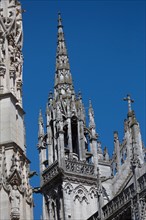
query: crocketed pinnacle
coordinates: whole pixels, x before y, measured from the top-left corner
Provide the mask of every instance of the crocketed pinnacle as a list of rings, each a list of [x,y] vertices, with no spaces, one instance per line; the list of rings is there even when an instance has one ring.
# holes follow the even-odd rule
[[[40,123],[43,123],[42,110],[40,108],[38,121]]]
[[[42,113],[41,109],[40,109],[38,121],[39,126],[38,137],[39,138],[43,136],[44,134],[44,126]]]
[[[67,49],[66,47],[64,35],[62,22],[61,15],[62,14],[58,13],[58,36],[57,45],[56,62],[56,66],[55,83],[55,88],[57,92],[62,93],[64,93],[61,95],[64,95],[69,92],[70,93],[72,93],[73,88],[72,79],[70,71],[69,59],[68,58]],[[62,92],[60,92],[62,88],[63,88]]]
[[[95,128],[95,124],[94,115],[94,111],[92,105],[91,100],[89,100],[89,127],[91,128]]]
[[[66,55],[67,57],[67,51],[65,41],[62,22],[61,14],[59,12],[58,14],[58,40],[57,45],[58,43],[57,47],[58,45],[57,50],[57,56],[60,55]]]

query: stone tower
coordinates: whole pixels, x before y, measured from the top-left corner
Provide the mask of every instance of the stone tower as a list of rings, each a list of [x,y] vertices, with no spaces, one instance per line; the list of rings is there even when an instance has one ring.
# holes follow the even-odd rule
[[[43,196],[43,219],[53,220],[66,219],[71,219],[75,220],[80,219],[86,219],[97,211],[98,207],[97,184],[98,186],[97,177],[98,174],[97,169],[98,158],[97,157],[97,136],[95,128],[94,114],[91,101],[89,105],[89,127],[86,126],[85,112],[81,94],[75,94],[70,68],[69,62],[61,18],[59,13],[58,22],[58,35],[56,59],[56,67],[55,78],[54,93],[50,92],[46,109],[46,117],[47,121],[46,125],[47,129],[45,132],[41,110],[39,117],[39,132],[38,137],[39,141],[38,146],[40,162],[41,180],[41,189]]]
[[[22,105],[22,72],[23,64],[22,47],[23,41],[22,18],[22,11],[20,3],[16,0],[0,0],[0,219],[7,219],[16,220],[21,219],[33,219],[32,209],[33,205],[32,194],[32,189],[29,183],[29,161],[26,156],[25,132],[24,121],[24,111]]]
[[[40,110],[39,119],[38,147],[40,160],[41,184],[41,191],[43,195],[43,220],[65,220],[69,219],[76,220],[93,220],[97,219],[104,220],[146,220],[146,149],[143,144],[139,125],[134,112],[130,106],[133,101],[129,94],[124,100],[128,102],[128,111],[127,118],[124,122],[124,136],[122,142],[120,142],[117,131],[114,132],[114,152],[110,159],[106,146],[103,151],[98,137],[94,117],[94,113],[91,102],[89,102],[89,124],[87,127],[84,106],[82,100],[81,93],[76,94],[74,90],[67,51],[64,36],[63,28],[60,13],[58,20],[58,35],[56,59],[56,65],[54,93],[50,92],[46,109],[46,131],[44,127],[42,112]]]

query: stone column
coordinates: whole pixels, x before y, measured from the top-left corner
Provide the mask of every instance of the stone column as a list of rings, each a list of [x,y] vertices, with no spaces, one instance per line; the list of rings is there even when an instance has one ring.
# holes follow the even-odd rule
[[[130,164],[130,162],[132,155],[132,141],[131,130],[129,126],[129,122],[130,118],[128,115],[128,119],[125,119],[124,122],[124,140],[126,144],[127,155],[127,159],[126,159],[128,164]]]
[[[17,85],[17,96],[18,102],[21,106],[22,104],[22,81],[20,80],[18,80],[17,83],[16,87]]]
[[[59,162],[59,166],[63,167],[64,157],[65,157],[64,152],[64,132],[62,126],[61,126],[59,131],[58,134],[59,132],[58,143],[58,152]],[[62,124],[63,124],[63,122],[59,122]]]
[[[69,117],[67,118],[68,130],[68,144],[70,152],[70,157],[72,157],[72,151],[73,153],[72,144],[72,138],[71,125],[71,118]]]
[[[85,160],[85,148],[84,133],[83,122],[84,121],[80,120],[78,122],[78,133],[79,147],[79,156],[80,160]]]
[[[0,93],[3,93],[4,89],[4,78],[6,70],[4,65],[1,64],[0,67]]]
[[[116,130],[114,133],[114,144],[116,157],[117,169],[118,173],[120,173],[120,163],[121,165],[120,161],[121,163],[120,152],[120,147],[119,142],[118,133]]]
[[[71,123],[71,113],[70,104],[71,104],[69,100],[67,98],[67,119],[68,133],[68,139],[69,153],[69,157],[72,158],[73,149],[72,148],[72,138]]]
[[[142,164],[144,163],[144,155],[143,151],[142,144],[141,136],[139,127],[137,122],[135,122],[132,127],[131,130],[132,128],[132,134],[134,143],[133,143],[135,151],[135,152],[137,155],[141,165]]]
[[[49,124],[47,129],[48,139],[48,161],[50,166],[53,162],[53,151],[52,138],[52,134],[51,127]]]
[[[91,141],[92,151],[93,156],[94,170],[95,175],[97,175],[97,167],[98,163],[97,154],[97,138],[95,137],[91,137]]]
[[[43,163],[44,161],[44,157],[45,151],[44,153],[45,149],[41,149],[41,146],[39,149],[39,154],[40,168],[40,173],[42,173],[45,169],[45,164]]]
[[[54,148],[53,153],[54,155],[53,156],[54,160],[55,160],[59,159],[57,157],[57,151],[56,147],[57,143],[56,134],[56,119],[55,112],[53,109],[53,131],[54,135],[53,139],[54,145],[53,146]],[[55,161],[53,161],[53,162],[54,162]]]
[[[14,95],[15,89],[15,84],[14,86],[15,82],[14,84],[15,76],[15,69],[14,68],[12,69],[11,67],[10,72],[10,90]]]

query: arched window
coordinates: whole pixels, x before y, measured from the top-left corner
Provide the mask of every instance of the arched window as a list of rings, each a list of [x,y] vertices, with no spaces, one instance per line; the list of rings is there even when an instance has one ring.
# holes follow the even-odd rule
[[[68,148],[68,126],[66,124],[63,129],[64,131],[64,147],[67,148]]]
[[[78,128],[77,119],[74,115],[71,119],[71,124],[72,138],[72,143],[73,153],[79,154],[78,143]]]
[[[53,119],[52,121],[51,119],[50,124],[52,135],[52,140],[53,154],[53,163],[55,160],[55,152],[54,139],[54,132],[53,123]]]

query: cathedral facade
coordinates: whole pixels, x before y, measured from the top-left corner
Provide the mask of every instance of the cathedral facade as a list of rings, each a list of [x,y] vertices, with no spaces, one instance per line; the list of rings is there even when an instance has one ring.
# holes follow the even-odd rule
[[[43,197],[43,219],[53,220],[66,219],[81,220],[85,219],[92,220],[98,219],[117,220],[142,220],[146,219],[146,175],[145,150],[141,135],[139,124],[131,105],[133,101],[129,95],[123,99],[128,103],[127,119],[124,120],[124,135],[122,143],[120,143],[117,130],[114,133],[114,150],[112,158],[110,158],[106,147],[103,151],[97,134],[94,116],[94,112],[91,101],[89,103],[88,118],[89,124],[86,123],[86,116],[84,106],[82,99],[81,93],[75,93],[72,78],[65,40],[61,16],[59,13],[58,18],[57,51],[56,56],[56,67],[55,76],[54,93],[50,92],[46,109],[46,131],[45,129],[42,114],[40,111],[39,120],[39,126],[38,147],[40,158],[41,186],[41,190]]]
[[[43,114],[40,110],[38,123],[39,128],[38,135],[38,145],[40,172],[40,187],[38,191],[42,194],[43,205],[42,210],[42,220],[120,220],[146,220],[146,151],[142,139],[139,125],[135,113],[132,109],[132,100],[129,94],[124,99],[128,104],[128,110],[127,117],[124,121],[124,135],[122,143],[119,141],[118,132],[114,131],[114,151],[111,159],[106,148],[103,150],[97,134],[93,107],[91,101],[89,101],[88,116],[88,121],[87,118],[81,93],[76,93],[74,89],[63,28],[60,12],[58,15],[56,64],[54,88],[54,91],[49,93],[46,109],[46,121],[44,124]],[[33,219],[33,200],[32,195],[36,190],[30,186],[29,179],[33,174],[29,169],[30,162],[26,155],[24,116],[22,97],[22,79],[23,59],[22,50],[23,42],[22,19],[22,11],[20,3],[16,0],[0,0],[0,109],[0,219],[3,220],[28,220]]]

